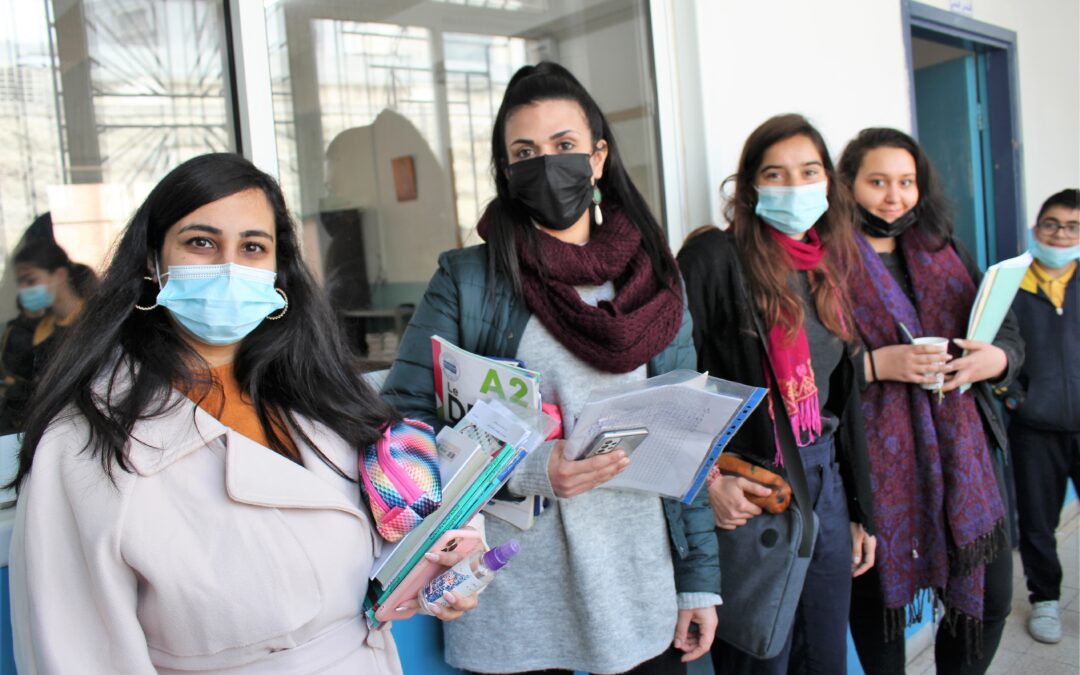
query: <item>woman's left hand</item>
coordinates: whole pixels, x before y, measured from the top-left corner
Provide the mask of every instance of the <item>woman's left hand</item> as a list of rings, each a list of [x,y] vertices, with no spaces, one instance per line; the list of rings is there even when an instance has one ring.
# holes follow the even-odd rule
[[[852,522],[850,524],[852,539],[852,577],[858,577],[870,569],[875,564],[876,546],[876,537],[867,533],[861,524]]]
[[[990,379],[998,379],[1003,375],[1008,367],[1008,358],[1005,352],[1000,348],[988,343],[971,340],[955,339],[952,341],[967,352],[964,356],[953,360],[946,365],[945,369],[948,374],[941,390],[943,393],[951,391],[965,384],[970,384]]]
[[[702,608],[679,610],[675,635],[673,643],[674,647],[685,652],[680,660],[685,663],[698,659],[709,651],[713,642],[718,622],[718,618],[715,607],[711,606]],[[696,631],[690,630],[692,624],[698,626]]]
[[[478,603],[478,593],[466,596],[459,596],[451,592],[445,592],[443,598],[449,603],[449,607],[443,607],[439,605],[430,605],[431,615],[442,621],[452,621],[462,616],[465,612],[475,608]],[[417,598],[412,598],[401,605],[400,611],[405,612],[419,610]]]
[[[475,608],[478,603],[478,594],[472,594],[465,597],[448,591],[442,597],[449,603],[449,607],[442,607],[434,604],[430,608],[432,615],[443,621],[449,621],[457,619],[467,611]],[[444,551],[430,551],[424,554],[426,559],[444,567],[451,567],[465,558],[466,554],[458,550]],[[401,611],[414,610],[418,609],[418,602],[416,598],[411,598],[402,604]]]

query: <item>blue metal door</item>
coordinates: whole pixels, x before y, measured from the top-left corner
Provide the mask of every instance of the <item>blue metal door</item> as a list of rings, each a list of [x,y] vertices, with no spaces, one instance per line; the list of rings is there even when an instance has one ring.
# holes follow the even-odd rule
[[[994,253],[987,244],[992,238],[987,236],[993,226],[986,207],[988,200],[988,185],[984,178],[985,163],[984,158],[984,117],[980,104],[976,56],[972,55],[917,69],[915,73],[916,107],[920,143],[931,159],[941,175],[945,191],[953,206],[956,236],[976,257],[980,267],[985,268]]]

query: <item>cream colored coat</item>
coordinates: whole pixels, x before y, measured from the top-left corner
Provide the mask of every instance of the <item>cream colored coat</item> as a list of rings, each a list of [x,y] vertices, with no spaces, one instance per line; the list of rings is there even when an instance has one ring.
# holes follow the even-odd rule
[[[38,446],[33,468],[19,498],[11,550],[10,577],[16,662],[20,673],[100,673],[205,672],[234,674],[315,673],[401,673],[390,631],[368,633],[361,613],[370,567],[379,542],[360,499],[358,487],[336,475],[306,445],[300,445],[306,469],[229,429],[174,391],[179,406],[164,417],[135,424],[129,450],[135,474],[116,470],[114,487],[97,459],[82,451],[89,429],[80,415],[55,422]],[[358,455],[340,437],[319,425],[300,422],[310,439],[338,466],[355,479]]]

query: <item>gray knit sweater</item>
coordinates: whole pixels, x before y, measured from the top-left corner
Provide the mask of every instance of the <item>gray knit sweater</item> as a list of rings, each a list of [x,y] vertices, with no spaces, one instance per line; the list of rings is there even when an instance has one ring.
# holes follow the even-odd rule
[[[517,537],[522,551],[502,570],[481,597],[478,608],[444,626],[448,664],[476,672],[502,673],[555,668],[600,673],[622,672],[663,652],[672,642],[677,615],[676,593],[665,517],[659,497],[601,487],[568,499],[555,498],[546,470],[552,446],[549,442],[530,455],[513,473],[508,487],[514,495],[542,495],[551,501],[530,530],[522,531],[497,518],[486,518],[487,540],[493,546]],[[608,374],[592,367],[564,348],[534,316],[528,323],[516,356],[541,374],[542,399],[560,406],[567,438],[591,390],[646,378],[645,365],[627,374]],[[611,292],[610,287],[579,289],[586,302]],[[709,593],[710,597],[699,606],[715,604],[719,599]]]

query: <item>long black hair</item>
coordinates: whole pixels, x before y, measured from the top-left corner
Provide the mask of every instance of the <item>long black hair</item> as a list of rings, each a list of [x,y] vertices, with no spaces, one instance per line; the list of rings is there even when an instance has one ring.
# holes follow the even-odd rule
[[[602,176],[597,183],[605,204],[619,207],[642,234],[642,247],[650,258],[655,276],[662,286],[673,290],[678,288],[678,275],[662,229],[625,169],[608,121],[595,101],[575,77],[561,65],[550,61],[520,68],[510,80],[494,122],[492,137],[492,171],[497,195],[487,207],[483,217],[488,223],[487,243],[488,247],[489,286],[493,287],[496,278],[502,277],[510,281],[516,294],[521,292],[517,247],[518,240],[531,249],[538,250],[540,233],[532,226],[528,212],[510,195],[507,171],[510,163],[506,145],[505,128],[508,117],[520,107],[546,100],[567,100],[575,102],[581,107],[590,128],[594,152],[600,140],[606,141],[608,151]]]
[[[312,445],[296,422],[296,414],[321,423],[358,448],[372,444],[396,414],[351,368],[349,357],[328,304],[301,259],[297,234],[276,181],[239,155],[220,153],[200,156],[183,163],[162,179],[135,213],[122,236],[98,292],[91,297],[34,391],[20,454],[20,467],[13,484],[19,485],[30,471],[37,446],[50,424],[74,410],[90,426],[86,449],[98,458],[110,478],[116,466],[131,472],[126,449],[134,423],[167,413],[172,387],[188,391],[208,384],[208,365],[179,335],[162,308],[139,312],[134,305],[153,306],[158,287],[147,279],[149,261],[159,254],[167,231],[184,216],[207,204],[251,188],[263,192],[275,216],[277,285],[289,296],[289,308],[282,320],[263,322],[241,342],[235,355],[234,371],[241,389],[250,397],[271,447],[287,457],[292,455],[279,430],[281,417],[304,442]],[[326,463],[343,475],[343,471],[315,449]]]
[[[938,174],[930,159],[914,138],[904,132],[891,128],[865,128],[845,147],[838,165],[840,178],[853,194],[855,180],[866,153],[876,148],[887,147],[905,150],[913,157],[916,167],[916,182],[919,192],[919,200],[915,208],[919,208],[919,216],[915,227],[932,249],[939,250],[952,240],[954,231],[951,206],[945,193]]]

